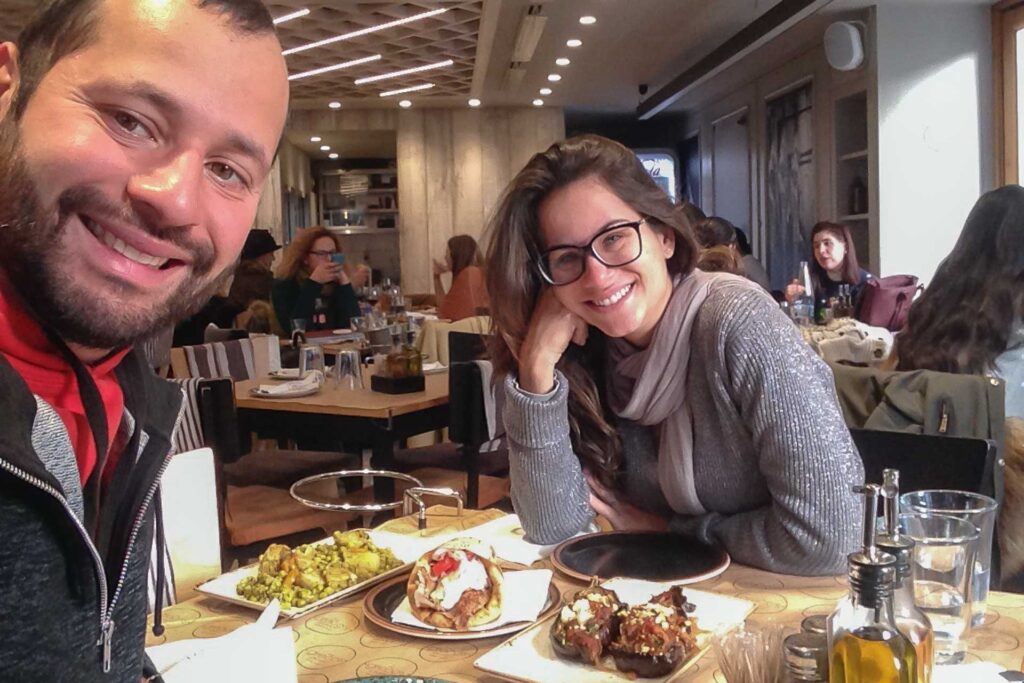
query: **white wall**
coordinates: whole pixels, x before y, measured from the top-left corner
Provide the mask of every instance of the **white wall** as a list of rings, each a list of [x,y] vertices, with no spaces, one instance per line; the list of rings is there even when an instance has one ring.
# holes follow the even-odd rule
[[[955,242],[967,214],[979,195],[993,185],[991,35],[990,7],[984,6],[958,6],[934,3],[881,2],[876,9],[879,224],[879,274],[915,273],[926,283]]]

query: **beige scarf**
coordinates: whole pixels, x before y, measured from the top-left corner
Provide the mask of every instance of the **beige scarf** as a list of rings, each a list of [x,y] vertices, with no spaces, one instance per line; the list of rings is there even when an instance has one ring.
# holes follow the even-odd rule
[[[608,346],[608,393],[610,406],[618,416],[646,425],[659,426],[658,480],[668,502],[676,513],[690,515],[699,515],[707,512],[698,499],[694,482],[692,414],[686,389],[691,348],[690,338],[694,321],[701,306],[713,289],[728,285],[761,289],[746,278],[724,273],[709,273],[695,269],[691,275],[675,279],[671,298],[656,327],[652,341],[647,348],[638,349],[623,338],[610,339]]]

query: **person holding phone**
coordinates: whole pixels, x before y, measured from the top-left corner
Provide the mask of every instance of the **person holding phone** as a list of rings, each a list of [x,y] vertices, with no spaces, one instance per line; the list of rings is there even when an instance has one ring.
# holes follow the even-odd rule
[[[279,322],[286,332],[291,333],[293,320],[312,320],[319,299],[326,310],[328,328],[343,328],[349,326],[349,319],[359,315],[358,301],[345,266],[345,257],[338,237],[322,226],[306,228],[298,234],[288,246],[283,256],[272,291],[272,303]]]
[[[650,177],[632,151],[611,139],[588,135],[567,139],[534,156],[508,187],[490,227],[487,279],[495,331],[491,341],[492,361],[506,395],[503,415],[509,441],[512,499],[528,538],[537,543],[554,544],[586,529],[598,513],[617,529],[667,531],[722,545],[737,562],[781,573],[824,575],[840,573],[857,541],[859,502],[850,487],[863,481],[864,472],[837,403],[831,372],[801,339],[797,330],[762,288],[740,276],[695,270],[698,251],[687,218]]]

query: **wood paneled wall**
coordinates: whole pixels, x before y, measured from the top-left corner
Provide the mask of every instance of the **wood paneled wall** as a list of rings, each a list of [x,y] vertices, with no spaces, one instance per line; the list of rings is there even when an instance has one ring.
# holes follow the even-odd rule
[[[456,234],[470,234],[479,239],[506,185],[532,155],[565,136],[564,117],[561,109],[513,108],[486,108],[482,109],[363,110],[292,113],[291,124],[295,129],[324,131],[396,130],[397,140],[401,266],[403,289],[408,292],[432,292],[431,258],[443,258],[448,238]]]

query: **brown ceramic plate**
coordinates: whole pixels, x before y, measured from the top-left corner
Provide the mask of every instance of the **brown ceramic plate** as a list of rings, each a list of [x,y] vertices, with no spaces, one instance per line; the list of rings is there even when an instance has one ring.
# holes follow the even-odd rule
[[[667,532],[645,532],[611,531],[574,537],[557,546],[550,557],[554,567],[569,576],[585,582],[596,576],[603,580],[620,577],[678,584],[694,583],[712,578],[722,573],[730,565],[730,557],[721,547],[705,545],[694,539]]]
[[[408,580],[407,574],[378,585],[364,597],[364,614],[369,621],[380,627],[398,634],[426,639],[445,640],[461,640],[482,639],[513,634],[549,617],[561,606],[561,595],[553,582],[549,584],[547,600],[541,612],[534,621],[509,623],[490,629],[459,632],[453,631],[442,631],[431,628],[422,628],[392,621],[391,615],[406,596],[406,587]]]

